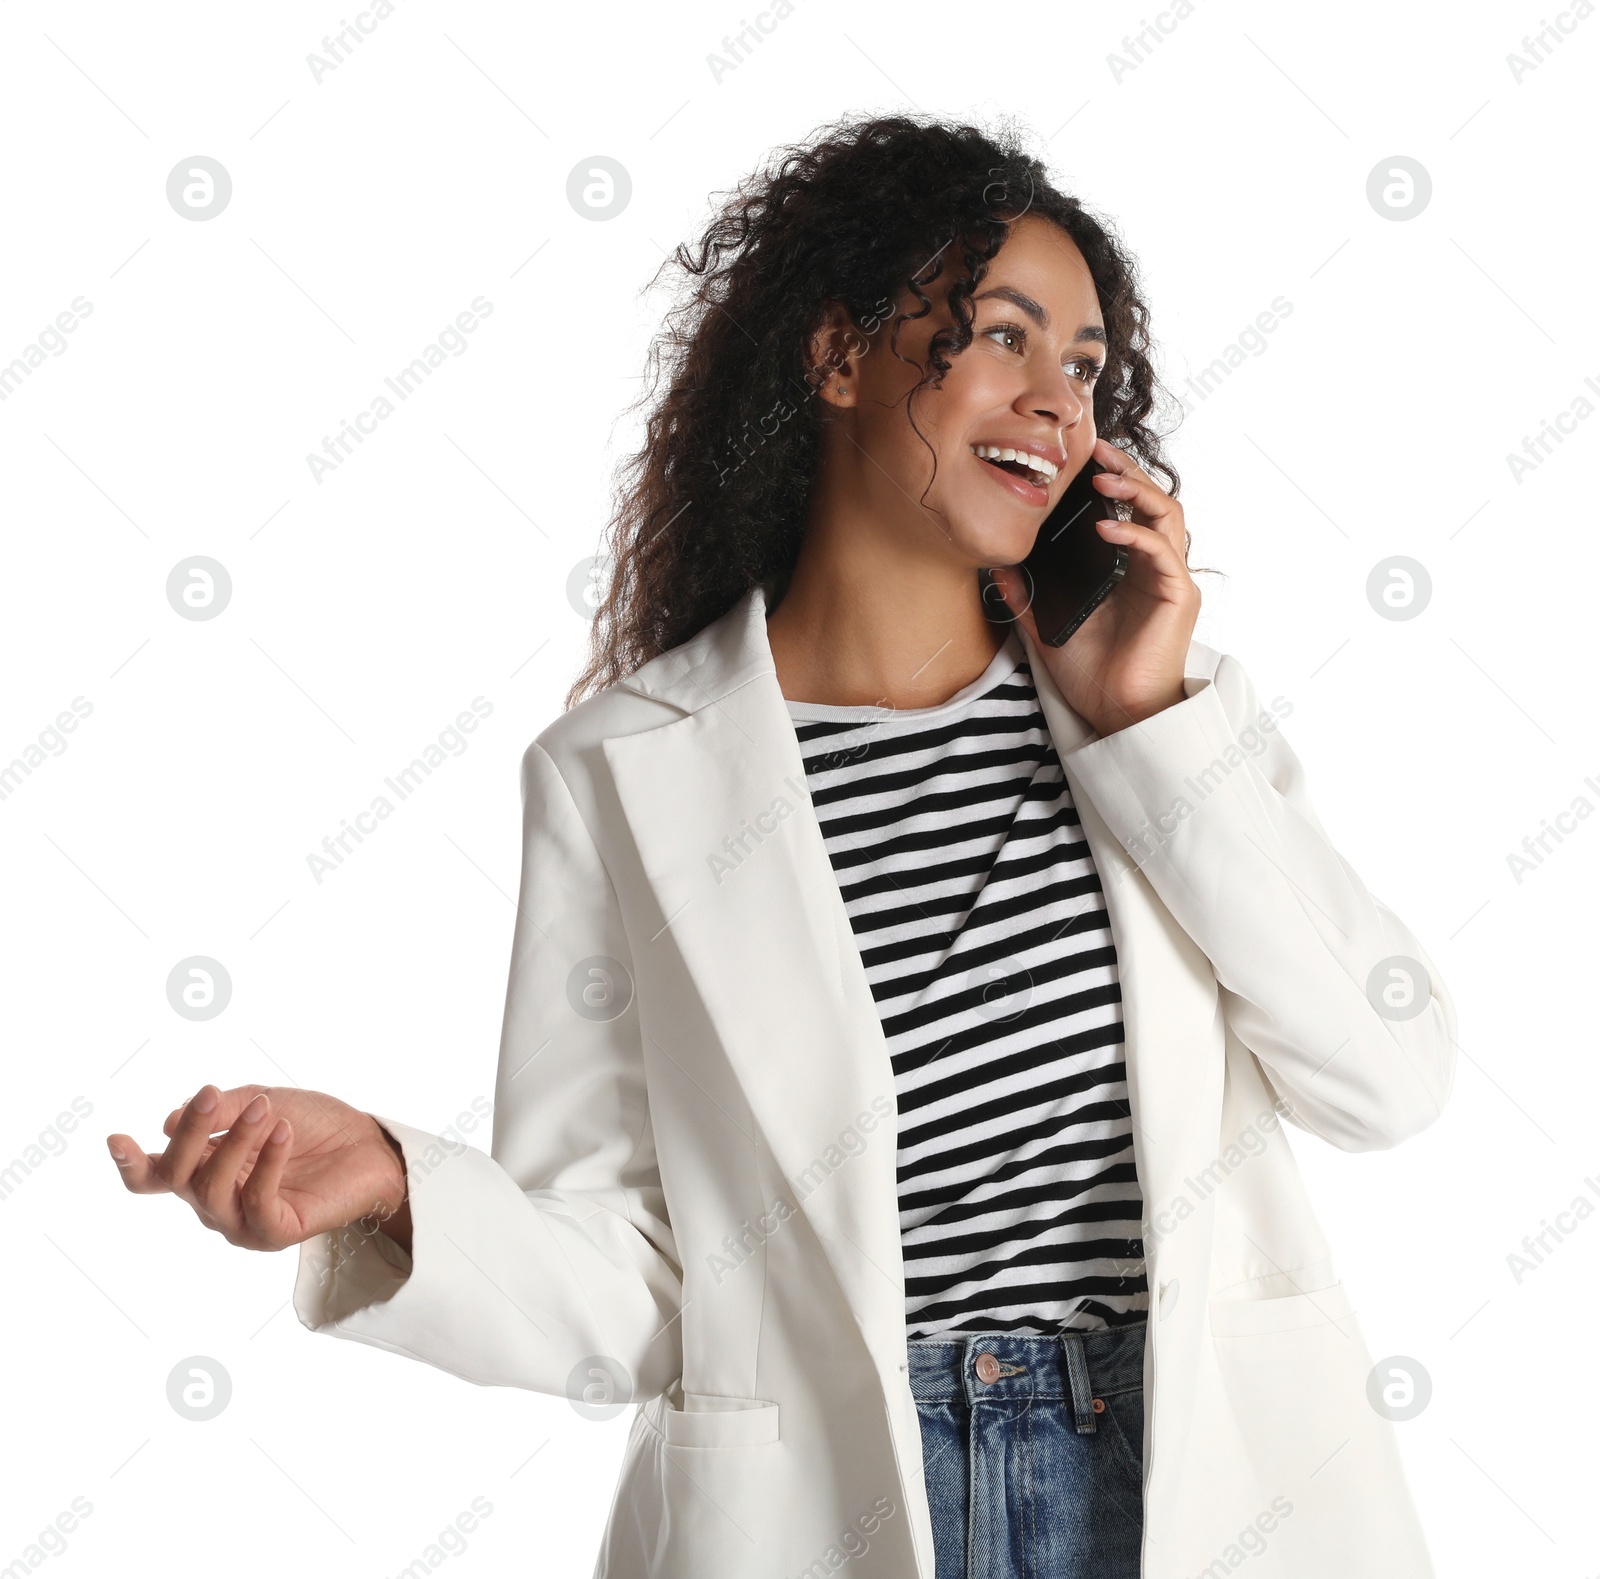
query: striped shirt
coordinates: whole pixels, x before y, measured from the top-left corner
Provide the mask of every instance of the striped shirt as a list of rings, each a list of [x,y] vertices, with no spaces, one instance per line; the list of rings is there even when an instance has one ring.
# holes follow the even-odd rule
[[[1025,651],[1013,629],[983,674],[939,706],[907,710],[788,702],[819,823],[885,1033],[894,1073],[898,1114],[897,1186],[905,1272],[908,1339],[996,1329],[1042,1335],[1142,1320],[1149,1306],[1141,1233],[1142,1199],[1134,1165],[1116,956],[1098,876],[1034,687]]]

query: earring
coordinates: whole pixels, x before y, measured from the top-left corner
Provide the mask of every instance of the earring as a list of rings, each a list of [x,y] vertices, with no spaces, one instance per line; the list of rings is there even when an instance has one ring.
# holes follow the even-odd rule
[[[842,394],[847,392],[846,386],[840,385],[838,388],[838,392]]]

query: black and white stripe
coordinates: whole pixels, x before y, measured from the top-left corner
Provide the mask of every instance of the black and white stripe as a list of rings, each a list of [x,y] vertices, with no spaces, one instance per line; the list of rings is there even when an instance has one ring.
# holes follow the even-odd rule
[[[1019,640],[1012,631],[983,675],[938,707],[908,710],[789,703],[816,812],[884,1028],[895,1075],[899,1121],[897,1169],[909,1339],[985,1329],[1052,1334],[1142,1320],[1148,1305],[1126,1078],[1117,962],[1100,884]]]

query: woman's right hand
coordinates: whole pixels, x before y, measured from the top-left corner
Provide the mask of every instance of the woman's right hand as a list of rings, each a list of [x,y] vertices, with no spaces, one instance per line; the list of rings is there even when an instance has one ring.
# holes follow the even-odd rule
[[[106,1140],[129,1191],[142,1194],[174,1193],[191,1205],[202,1222],[237,1246],[259,1250],[279,1250],[362,1219],[381,1228],[409,1251],[411,1228],[403,1159],[375,1118],[327,1094],[290,1087],[243,1086],[225,1091],[208,1084],[164,1123],[170,1143],[164,1151],[147,1155],[128,1135],[112,1134]]]

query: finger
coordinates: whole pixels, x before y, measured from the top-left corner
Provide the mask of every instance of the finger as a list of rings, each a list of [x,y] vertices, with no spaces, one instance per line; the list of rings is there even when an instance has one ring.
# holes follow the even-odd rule
[[[1108,498],[1125,502],[1129,505],[1129,516],[1132,522],[1157,532],[1181,552],[1186,539],[1186,527],[1181,507],[1154,484],[1103,474],[1095,479],[1096,490]]]
[[[107,1143],[126,1188],[133,1193],[162,1193],[168,1191],[169,1187],[158,1171],[153,1160],[127,1135],[119,1133],[107,1136]]]
[[[1186,534],[1182,505],[1163,489],[1126,453],[1103,439],[1097,442],[1093,457],[1107,468],[1092,480],[1096,491],[1106,497],[1128,503],[1135,520],[1158,530],[1181,551]]]
[[[243,1105],[236,1092],[224,1093],[208,1082],[184,1107],[172,1133],[172,1144],[166,1149],[159,1167],[171,1188],[181,1191],[187,1186],[206,1149],[211,1137],[229,1126]]]
[[[259,1084],[253,1083],[221,1091],[218,1111],[212,1113],[212,1132],[217,1133],[231,1123],[233,1119],[254,1096],[269,1089]],[[163,1123],[163,1132],[170,1137],[174,1135],[178,1123],[190,1105],[184,1104],[170,1111]]]
[[[190,1188],[196,1201],[210,1214],[219,1230],[227,1233],[236,1230],[240,1220],[240,1175],[266,1133],[263,1126],[270,1104],[266,1094],[258,1092],[247,1102],[205,1163],[191,1174]]]
[[[1181,554],[1162,531],[1136,522],[1105,520],[1097,523],[1097,527],[1106,540],[1124,544],[1159,581],[1152,590],[1158,595],[1173,601],[1182,601],[1192,594],[1198,598],[1198,591]]]
[[[1133,479],[1151,480],[1148,474],[1131,454],[1103,437],[1098,437],[1091,452],[1091,458],[1108,470],[1120,476],[1127,476]]]
[[[275,1245],[284,1242],[283,1224],[287,1213],[278,1193],[281,1179],[292,1149],[292,1127],[286,1118],[280,1117],[268,1130],[257,1159],[241,1189],[241,1212],[245,1227],[258,1239]]]

